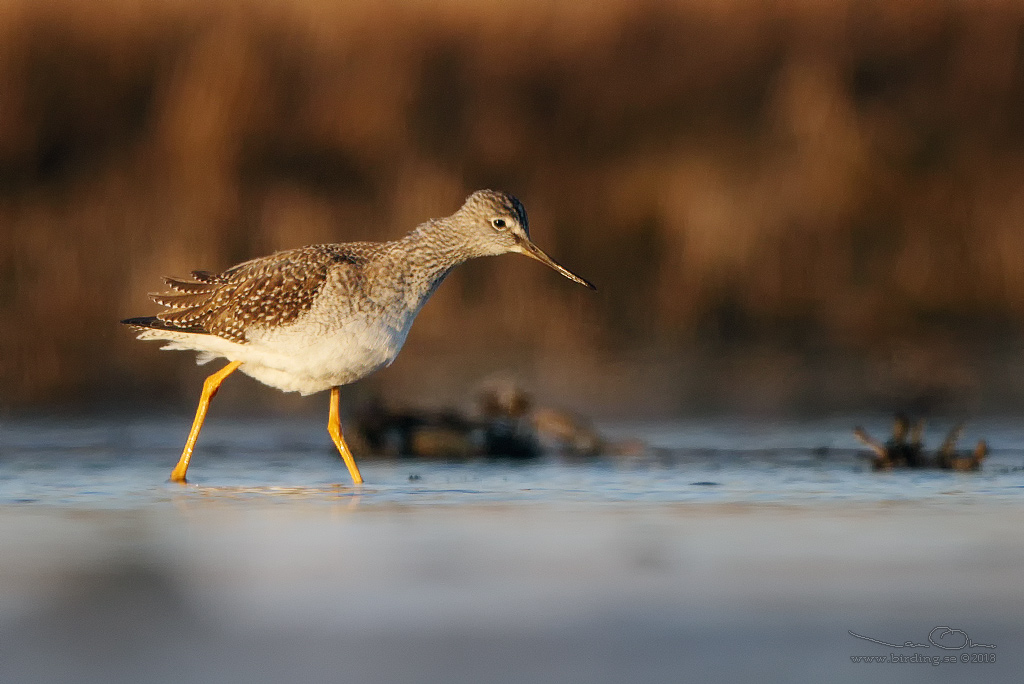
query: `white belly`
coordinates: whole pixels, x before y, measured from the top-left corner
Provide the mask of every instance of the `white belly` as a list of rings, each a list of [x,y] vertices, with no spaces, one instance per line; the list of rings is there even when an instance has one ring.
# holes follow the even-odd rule
[[[357,318],[348,320],[341,326],[317,324],[311,321],[270,331],[254,331],[245,345],[243,363],[239,370],[264,383],[283,391],[297,391],[303,394],[309,394],[356,381],[391,363],[396,357],[405,341],[411,322],[411,315],[408,321],[394,321],[397,325],[389,325],[378,319]]]

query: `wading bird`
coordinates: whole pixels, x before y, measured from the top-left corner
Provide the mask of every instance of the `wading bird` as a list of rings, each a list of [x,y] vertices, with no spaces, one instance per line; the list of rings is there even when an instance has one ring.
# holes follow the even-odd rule
[[[357,381],[394,361],[418,312],[451,270],[468,259],[512,253],[527,255],[591,290],[595,287],[554,261],[530,240],[526,210],[514,196],[485,189],[471,194],[460,209],[449,217],[427,221],[402,238],[391,242],[361,242],[307,246],[247,261],[218,274],[195,270],[190,279],[164,278],[170,292],[152,294],[150,298],[167,309],[157,315],[121,321],[139,330],[138,339],[167,341],[163,349],[197,351],[199,364],[223,357],[229,363],[205,380],[192,428],[170,480],[184,483],[191,456],[211,400],[226,377],[237,370],[281,391],[297,391],[304,395],[331,389],[328,431],[356,484],[363,482],[358,467],[343,437],[339,417],[339,386]]]

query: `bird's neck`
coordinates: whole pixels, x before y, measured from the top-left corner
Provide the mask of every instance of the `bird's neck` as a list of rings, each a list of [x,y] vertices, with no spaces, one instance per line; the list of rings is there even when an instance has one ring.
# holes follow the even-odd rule
[[[451,271],[471,257],[459,240],[453,240],[450,228],[442,218],[424,223],[402,238],[389,245],[379,263],[381,282],[388,281],[402,285],[395,290],[401,292],[410,300],[407,304],[418,310]]]
[[[457,235],[446,219],[435,219],[422,224],[400,240],[403,244],[403,250],[408,255],[407,262],[415,268],[420,269],[442,278],[455,267],[472,258],[462,240],[457,239]]]

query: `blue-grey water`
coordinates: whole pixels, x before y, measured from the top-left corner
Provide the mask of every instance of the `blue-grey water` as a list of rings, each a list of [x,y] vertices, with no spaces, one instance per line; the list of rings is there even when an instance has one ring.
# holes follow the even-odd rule
[[[1024,658],[1024,422],[980,419],[967,426],[962,449],[985,437],[993,450],[980,473],[932,471],[873,473],[849,430],[857,421],[883,437],[887,421],[842,417],[810,422],[701,421],[601,426],[610,438],[644,442],[623,455],[583,460],[551,455],[534,462],[486,461],[447,462],[359,459],[366,485],[353,487],[319,420],[209,420],[184,486],[166,482],[188,428],[187,418],[0,421],[0,682],[339,682],[488,682],[837,681],[1016,681]],[[937,645],[927,639],[936,626],[954,629]],[[929,429],[927,443],[939,444],[945,424]],[[891,662],[853,663],[861,655],[883,656]],[[979,646],[956,648],[963,632]]]

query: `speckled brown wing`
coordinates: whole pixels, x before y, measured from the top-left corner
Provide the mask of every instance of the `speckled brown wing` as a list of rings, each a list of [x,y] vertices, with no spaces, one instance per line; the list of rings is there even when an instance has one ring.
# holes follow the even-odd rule
[[[150,294],[153,301],[168,308],[156,317],[160,324],[148,326],[211,334],[239,343],[246,342],[246,330],[253,326],[279,326],[291,323],[311,307],[332,269],[344,269],[340,276],[356,282],[361,276],[362,267],[373,249],[373,243],[352,243],[336,245],[317,245],[284,251],[242,263],[219,274],[194,270],[192,279],[164,278],[171,292]]]

